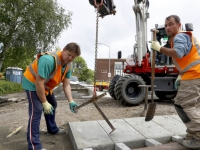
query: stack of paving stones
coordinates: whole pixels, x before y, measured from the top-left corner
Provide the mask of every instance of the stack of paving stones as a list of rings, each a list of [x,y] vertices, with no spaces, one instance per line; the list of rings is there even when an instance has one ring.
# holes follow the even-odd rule
[[[68,126],[68,130],[69,136],[73,146],[74,150],[160,150],[164,149],[169,150],[190,150],[183,146],[182,143],[184,139],[186,132],[186,128],[179,117],[180,116],[174,115],[166,115],[162,116],[154,116],[153,120],[146,122],[144,117],[127,118],[121,119],[116,119],[110,120],[111,124],[117,129],[111,133],[111,129],[105,120],[88,121],[80,122],[69,122]]]
[[[78,84],[71,84],[72,97],[75,99],[86,98],[91,98],[93,94],[91,88],[89,88],[86,86],[85,86]],[[66,100],[66,97],[63,90],[63,85],[61,84],[55,88],[54,89],[53,91],[55,95],[58,100],[61,99],[65,98]]]

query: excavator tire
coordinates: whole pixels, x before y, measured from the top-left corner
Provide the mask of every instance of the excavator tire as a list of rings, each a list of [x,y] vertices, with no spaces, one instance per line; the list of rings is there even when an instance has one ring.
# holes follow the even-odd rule
[[[112,81],[111,81],[109,86],[108,91],[111,97],[115,100],[117,100],[116,96],[115,95],[114,90],[116,82]]]
[[[170,100],[174,99],[177,93],[177,91],[155,91],[155,95],[161,100]]]
[[[125,106],[136,105],[143,101],[145,97],[145,89],[143,88],[138,87],[138,85],[145,85],[145,83],[143,79],[140,76],[132,74],[133,75],[127,75],[123,77],[120,78],[117,82],[114,89],[116,98]]]
[[[103,86],[99,86],[99,91],[103,91],[104,87],[103,89]]]
[[[119,75],[115,75],[113,79],[111,81],[109,85],[108,91],[111,97],[115,100],[117,100],[116,95],[115,97],[114,89],[117,81],[119,80],[120,76]]]

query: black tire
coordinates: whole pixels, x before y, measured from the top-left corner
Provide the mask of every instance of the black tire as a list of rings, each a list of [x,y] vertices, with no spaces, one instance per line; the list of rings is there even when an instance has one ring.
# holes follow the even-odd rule
[[[111,97],[115,100],[117,100],[116,96],[115,95],[114,90],[116,82],[115,82],[112,80],[109,85],[108,91]]]
[[[117,82],[114,89],[116,97],[122,104],[126,106],[130,105],[134,105],[138,104],[144,100],[145,96],[145,89],[143,88],[138,87],[138,85],[145,85],[145,83],[143,79],[140,76],[136,75],[127,75],[125,76],[120,78]]]
[[[115,75],[113,79],[111,81],[109,86],[108,91],[110,95],[113,99],[117,100],[116,96],[115,95],[114,89],[117,81],[118,81],[121,76],[119,75]]]
[[[175,98],[177,93],[177,91],[155,91],[155,95],[161,100],[171,100]]]

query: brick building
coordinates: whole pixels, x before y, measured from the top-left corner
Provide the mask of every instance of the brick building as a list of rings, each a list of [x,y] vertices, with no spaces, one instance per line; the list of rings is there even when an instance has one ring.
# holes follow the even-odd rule
[[[96,80],[99,81],[108,81],[112,80],[113,77],[118,74],[119,75],[123,75],[123,62],[122,64],[123,60],[125,63],[126,59],[110,59],[110,71],[111,75],[109,79],[109,59],[99,59],[101,58],[97,59],[97,65],[96,63],[97,68],[96,69]]]

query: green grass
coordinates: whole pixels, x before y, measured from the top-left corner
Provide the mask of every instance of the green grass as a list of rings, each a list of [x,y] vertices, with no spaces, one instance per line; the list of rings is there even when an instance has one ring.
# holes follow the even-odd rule
[[[2,80],[0,80],[0,95],[8,94],[18,92],[22,92],[23,91],[22,86],[21,84],[13,82]]]

